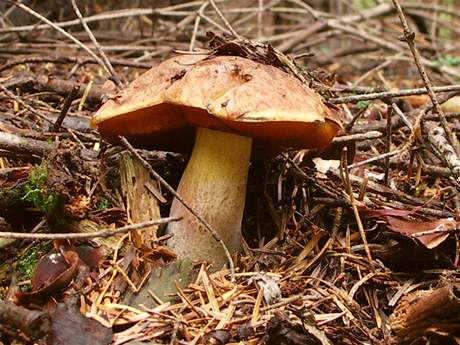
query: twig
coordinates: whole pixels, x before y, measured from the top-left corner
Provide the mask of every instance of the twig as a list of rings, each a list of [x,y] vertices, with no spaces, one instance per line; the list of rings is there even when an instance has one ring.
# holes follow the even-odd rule
[[[221,20],[227,28],[230,33],[237,38],[241,39],[242,37],[238,34],[227,20],[220,10],[217,6],[214,0],[209,0],[210,3]]]
[[[367,79],[370,76],[378,71],[382,70],[390,65],[394,62],[399,58],[403,56],[403,52],[398,52],[394,57],[388,58],[382,63],[377,66],[373,68],[372,68],[362,75],[352,83],[354,83],[354,85],[359,85],[362,81]]]
[[[82,57],[70,56],[47,55],[45,56],[26,56],[14,59],[10,59],[4,64],[0,66],[0,72],[11,69],[15,66],[24,64],[29,63],[42,63],[51,62],[57,64],[68,64],[72,63],[80,65],[91,64],[98,63],[91,57],[86,56]],[[131,67],[144,69],[148,69],[152,67],[152,64],[148,63],[144,63],[119,59],[112,59],[112,64],[115,65],[127,67]]]
[[[14,100],[19,104],[32,113],[36,115],[41,119],[50,123],[52,123],[52,121],[46,117],[47,116],[30,106],[13,93],[7,89],[4,85],[0,83],[0,89],[10,98]]]
[[[142,164],[176,199],[199,221],[212,236],[222,247],[225,253],[229,266],[231,273],[232,280],[234,277],[234,266],[232,258],[230,253],[227,247],[217,232],[211,227],[207,221],[202,218],[199,214],[188,205],[185,201],[161,176],[152,168],[148,162],[144,160],[133,146],[129,142],[125,137],[121,136],[120,135],[120,139],[123,144]]]
[[[367,187],[368,191],[388,197],[394,200],[400,201],[407,204],[407,203],[415,205],[423,205],[427,204],[427,201],[421,198],[416,197],[403,192],[396,188],[390,188],[370,180],[367,183]],[[349,177],[351,184],[360,187],[364,183],[364,179],[358,176],[354,175],[349,175]],[[341,174],[339,169],[330,168],[327,173],[327,175],[330,179],[335,178],[341,179]],[[445,208],[445,203],[431,198],[430,203],[439,208]]]
[[[262,26],[264,6],[264,0],[258,0],[258,4],[259,10],[257,14],[257,37],[261,37],[263,31]]]
[[[415,33],[411,30],[408,24],[405,16],[400,4],[398,0],[392,0],[393,3],[397,11],[400,20],[403,26],[405,40],[409,46],[409,47],[414,58],[414,61],[418,69],[430,97],[433,105],[436,112],[439,116],[440,122],[443,128],[446,133],[450,143],[458,155],[459,152],[458,142],[456,137],[449,128],[446,118],[434,91],[432,83],[427,74],[423,65],[422,59],[415,45],[414,41],[415,37]],[[420,116],[423,117],[425,113],[421,112]]]
[[[347,149],[348,148],[344,147],[341,159],[340,172],[343,184],[347,193],[349,196],[351,204],[361,238],[362,239],[366,254],[370,267],[372,271],[375,269],[364,229],[355,201],[349,175],[349,169],[347,165]]]
[[[0,149],[10,151],[15,153],[32,154],[38,155],[42,156],[48,153],[53,149],[54,145],[50,143],[44,141],[26,138],[13,134],[0,131]]]
[[[107,68],[103,61],[90,49],[84,44],[73,36],[37,12],[25,5],[21,3],[15,3],[16,6],[26,12],[39,19],[44,22],[63,35],[68,38],[80,47],[91,55],[103,69],[105,69],[108,74],[111,75],[110,71]]]
[[[99,44],[97,40],[88,26],[79,9],[77,5],[75,0],[71,0],[72,5],[75,12],[81,23],[94,45],[96,49],[99,53],[106,69],[110,75],[110,79],[115,83],[118,88],[121,88],[123,85],[120,79],[117,75],[113,67],[101,46]]]
[[[393,110],[391,107],[388,109],[387,118],[386,141],[386,153],[389,153],[391,150],[392,128],[391,124],[391,120],[393,112]],[[385,159],[384,174],[383,184],[387,186],[388,186],[389,170],[390,168],[389,163],[390,157],[387,156]]]
[[[345,133],[349,133],[350,131],[353,127],[356,122],[362,115],[366,113],[367,109],[369,108],[369,104],[366,104],[364,107],[357,112],[356,113],[348,123],[344,125],[344,127]]]
[[[52,323],[50,314],[36,310],[30,310],[20,306],[17,306],[11,302],[4,301],[0,301],[0,324],[4,326],[8,325],[23,332],[28,337],[35,340],[45,336],[50,332]],[[35,343],[32,340],[31,343]]]
[[[203,13],[198,12],[198,15],[203,19],[212,25],[220,31],[224,32],[228,32],[228,30],[223,26],[222,26],[215,21],[214,20]]]
[[[368,131],[370,132],[362,133],[352,134],[336,137],[332,140],[332,144],[340,144],[351,143],[359,141],[370,140],[379,138],[383,136],[383,134],[379,131]]]
[[[412,123],[409,121],[405,115],[397,105],[396,103],[392,103],[391,107],[394,112],[398,115],[406,126],[411,130],[413,129]]]
[[[427,133],[428,140],[436,149],[439,153],[441,158],[446,162],[454,177],[457,178],[460,174],[460,160],[459,160],[455,150],[447,140],[445,131],[442,127],[435,125],[435,123],[429,121],[426,122],[424,127]]]
[[[460,228],[457,227],[449,229],[447,228],[440,227],[432,230],[429,230],[416,233],[410,235],[410,237],[415,238],[439,234],[450,233],[458,233],[460,232]]]
[[[193,31],[189,46],[189,51],[193,51],[194,49],[197,35],[199,26],[201,19],[201,17],[205,9],[209,4],[209,2],[205,2],[199,9],[196,15],[194,24]]]
[[[357,21],[362,21],[363,17],[369,19],[373,17],[380,16],[389,13],[392,9],[390,5],[384,3],[367,10],[362,11],[360,14],[340,17],[342,18],[327,19],[321,18],[318,11],[312,10],[310,6],[306,5],[303,1],[291,1],[302,7],[317,20],[313,25],[309,25],[307,29],[301,30],[297,36],[285,41],[278,49],[282,51],[290,51],[297,43],[304,41],[309,37],[315,33],[323,30],[328,27],[333,27],[340,26],[340,23],[351,23]]]
[[[360,95],[356,95],[341,97],[332,98],[328,99],[328,101],[335,104],[350,103],[355,103],[361,101],[377,99],[389,98],[398,97],[403,97],[412,95],[416,95],[427,94],[428,92],[426,88],[416,88],[412,89],[408,89],[395,91],[390,91],[370,93]],[[448,85],[446,86],[436,87],[432,87],[432,91],[441,93],[444,92],[456,91],[460,91],[460,85]]]
[[[370,123],[364,125],[356,126],[350,131],[353,133],[365,133],[371,131],[380,131],[385,134],[386,128],[386,120],[380,120],[378,121],[374,121]],[[407,114],[410,116],[417,117],[417,114],[422,111],[428,112],[432,110],[433,106],[431,103],[427,103],[412,111]],[[441,103],[442,103],[455,96],[458,94],[458,90],[441,95],[439,98]],[[394,117],[392,121],[392,129],[399,128],[404,124],[398,118]],[[460,117],[460,112],[455,112],[453,113],[447,113],[446,116],[447,118],[452,119]],[[425,120],[437,120],[438,116],[434,114],[425,115]],[[411,125],[411,129],[415,126]]]
[[[157,14],[165,16],[176,16],[182,14],[177,11],[178,9],[201,5],[203,1],[199,0],[200,1],[192,1],[185,3],[171,6],[160,9],[156,8],[146,8],[134,9],[116,10],[98,14],[87,17],[85,21],[88,23],[93,22],[112,20],[131,17],[142,16],[149,16]],[[49,28],[49,26],[45,24],[41,25],[29,25],[12,27],[2,28],[0,29],[0,33],[22,32],[26,31],[45,30]],[[75,19],[67,21],[55,23],[55,25],[61,28],[75,26],[81,24],[80,20]],[[11,1],[13,3],[17,6],[17,2]],[[186,15],[191,14],[188,11]],[[185,15],[183,11],[183,15]]]
[[[52,92],[63,96],[67,96],[75,86],[76,82],[50,77],[43,75],[19,74],[13,76],[12,80],[9,80],[3,84],[0,83],[0,88],[18,89],[22,91],[33,92]],[[100,102],[104,93],[100,84],[92,87],[86,100],[89,102],[96,103]],[[45,117],[45,115],[39,112],[22,101],[12,93],[7,93],[8,96],[16,100],[28,110],[41,117]],[[79,83],[80,89],[78,92],[78,97],[82,97],[84,92],[87,88],[87,84]]]
[[[140,230],[155,225],[164,224],[181,220],[181,217],[167,217],[130,225],[114,229],[110,228],[98,231],[85,233],[37,233],[29,233],[7,232],[0,232],[0,238],[20,239],[27,240],[47,240],[70,239],[89,239],[99,237],[109,237],[121,233],[125,233],[136,230]]]
[[[405,150],[401,149],[398,149],[391,151],[368,159],[363,161],[360,161],[347,166],[350,170],[352,168],[356,168],[367,164],[373,162],[391,157],[399,154],[403,152]]]
[[[77,85],[75,85],[70,92],[64,102],[63,107],[58,118],[56,120],[53,126],[53,132],[58,132],[63,122],[66,115],[67,115],[68,111],[69,110],[73,100],[77,98],[80,87]]]

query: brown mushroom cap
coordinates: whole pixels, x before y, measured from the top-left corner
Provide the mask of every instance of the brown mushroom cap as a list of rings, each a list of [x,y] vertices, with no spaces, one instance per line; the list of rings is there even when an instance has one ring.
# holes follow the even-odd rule
[[[283,146],[299,148],[322,148],[327,146],[341,127],[339,119],[322,101],[319,95],[295,77],[275,67],[236,56],[182,55],[166,60],[143,74],[122,91],[106,102],[93,117],[92,123],[108,141],[117,142],[117,135],[123,135],[138,146],[177,151],[189,151],[192,145],[195,127],[203,127],[255,138],[257,140],[274,142]]]

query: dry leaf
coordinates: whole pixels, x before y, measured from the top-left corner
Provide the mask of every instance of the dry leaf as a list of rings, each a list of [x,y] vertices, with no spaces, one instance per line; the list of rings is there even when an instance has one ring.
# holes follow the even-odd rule
[[[421,221],[403,219],[401,218],[415,213],[419,209],[417,208],[410,210],[383,209],[379,210],[369,210],[363,211],[368,217],[378,217],[384,220],[388,224],[388,228],[393,231],[399,233],[412,239],[416,239],[422,244],[429,249],[432,249],[436,247],[449,237],[449,230],[455,229],[457,226],[457,222],[452,218],[442,218],[437,220]],[[419,236],[413,236],[423,232],[434,231],[438,230],[445,230],[445,232],[441,232]]]

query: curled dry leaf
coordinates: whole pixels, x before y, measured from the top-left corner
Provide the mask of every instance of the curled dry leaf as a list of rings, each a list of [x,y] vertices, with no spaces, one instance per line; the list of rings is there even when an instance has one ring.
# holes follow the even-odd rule
[[[26,304],[32,301],[42,301],[64,289],[69,285],[72,280],[76,278],[79,271],[79,267],[84,266],[94,270],[102,261],[104,254],[101,248],[93,248],[89,246],[82,245],[77,247],[71,247],[61,251],[56,249],[52,250],[41,258],[38,262],[31,281],[32,287],[32,291],[28,293],[17,293],[16,297],[19,304]]]
[[[436,247],[449,237],[449,230],[457,228],[457,222],[452,218],[443,218],[435,220],[421,221],[402,219],[402,217],[415,213],[417,209],[411,210],[404,210],[384,209],[382,210],[373,210],[365,211],[366,215],[372,217],[378,217],[384,220],[388,225],[389,229],[400,234],[417,240],[427,248],[432,249]],[[430,234],[423,235],[421,234],[427,232],[434,232]],[[420,234],[420,237],[415,235]]]
[[[433,249],[443,242],[449,235],[448,231],[457,227],[457,222],[452,218],[445,218],[437,220],[421,222],[402,220],[392,216],[388,216],[386,219],[390,229],[401,234],[414,238],[412,235],[424,232],[438,230],[445,230],[446,232],[437,233],[416,237],[419,242],[429,249]]]
[[[40,301],[59,291],[60,291],[67,287],[75,276],[77,271],[79,260],[78,254],[73,251],[68,251],[62,254],[56,251],[52,251],[40,259],[38,263],[32,279],[32,291],[27,293],[18,292],[16,295],[17,304],[26,304],[35,301]]]

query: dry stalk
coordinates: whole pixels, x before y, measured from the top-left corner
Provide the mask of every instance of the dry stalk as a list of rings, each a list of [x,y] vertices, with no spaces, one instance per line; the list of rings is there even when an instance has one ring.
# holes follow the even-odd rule
[[[350,199],[351,205],[357,224],[361,238],[363,242],[366,254],[371,270],[375,270],[373,261],[367,240],[364,228],[356,205],[352,187],[349,176],[349,172],[347,164],[347,150],[345,146],[342,154],[341,161],[340,171],[343,183],[346,191]]]
[[[180,220],[180,218],[168,217],[125,226],[117,228],[109,228],[94,232],[80,233],[29,233],[7,232],[0,232],[0,238],[18,239],[27,240],[57,240],[66,239],[70,240],[81,239],[90,239],[98,237],[109,237],[121,233],[125,233],[150,227],[150,226],[164,224]],[[161,239],[157,239],[154,241],[158,241]]]

